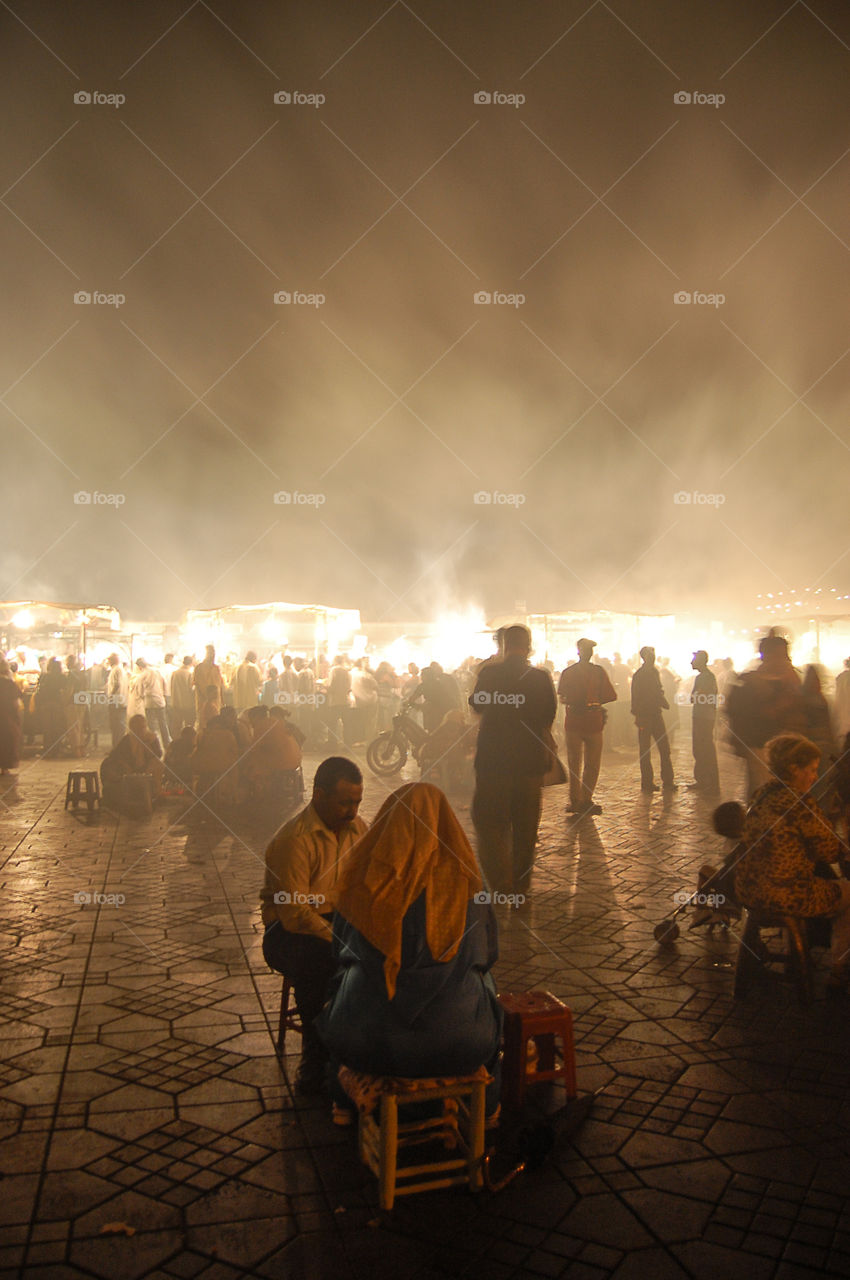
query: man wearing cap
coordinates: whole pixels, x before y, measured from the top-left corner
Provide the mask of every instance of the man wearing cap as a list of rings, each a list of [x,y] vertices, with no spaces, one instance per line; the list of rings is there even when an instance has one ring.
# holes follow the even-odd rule
[[[639,650],[643,665],[637,670],[632,678],[631,691],[631,710],[637,726],[642,791],[649,793],[659,790],[654,782],[651,752],[653,738],[659,750],[662,784],[665,791],[676,791],[670,748],[661,711],[670,708],[663,691],[659,672],[655,664],[656,653],[653,647],[645,646]]]
[[[578,662],[563,669],[558,686],[558,695],[565,708],[565,732],[570,784],[570,804],[567,810],[578,816],[602,813],[602,808],[592,800],[599,773],[603,747],[603,730],[606,718],[603,704],[616,701],[617,695],[604,668],[591,662],[595,641],[582,637],[577,643]]]
[[[719,776],[714,736],[718,695],[717,679],[708,668],[708,654],[704,649],[694,652],[691,666],[697,673],[690,697],[693,709],[692,720],[692,746],[694,761],[694,787],[711,796],[719,793]]]

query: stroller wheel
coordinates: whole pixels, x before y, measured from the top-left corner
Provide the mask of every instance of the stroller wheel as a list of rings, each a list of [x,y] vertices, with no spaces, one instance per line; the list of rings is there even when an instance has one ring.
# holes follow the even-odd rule
[[[654,930],[654,938],[661,943],[672,943],[680,936],[680,930],[678,924],[673,920],[665,920],[658,924]]]

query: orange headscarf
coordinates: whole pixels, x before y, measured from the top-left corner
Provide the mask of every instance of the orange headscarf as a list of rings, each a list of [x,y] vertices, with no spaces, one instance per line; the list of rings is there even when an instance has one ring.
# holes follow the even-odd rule
[[[426,894],[426,939],[433,958],[443,963],[456,955],[465,929],[468,899],[482,888],[481,875],[467,837],[443,792],[428,783],[412,783],[399,788],[386,799],[370,828],[353,849],[341,873],[336,910],[385,956],[384,971],[389,999],[393,998],[401,962],[403,916],[424,890]]]

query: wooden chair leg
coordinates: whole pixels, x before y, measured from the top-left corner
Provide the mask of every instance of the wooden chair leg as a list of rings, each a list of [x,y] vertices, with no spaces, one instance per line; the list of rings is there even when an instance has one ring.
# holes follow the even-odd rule
[[[379,1203],[382,1210],[391,1210],[394,1204],[397,1163],[398,1111],[397,1098],[391,1094],[383,1094],[381,1104],[380,1147],[379,1152]]]
[[[758,964],[759,936],[759,928],[756,919],[748,912],[744,931],[739,946],[734,976],[733,995],[735,999],[740,999],[745,997],[749,990]]]
[[[796,980],[800,1002],[804,1005],[810,1004],[813,997],[813,986],[811,964],[807,937],[805,933],[805,923],[794,917],[786,917],[784,923],[788,934],[789,956],[789,966]]]
[[[470,1151],[468,1166],[469,1187],[473,1191],[481,1190],[483,1183],[484,1132],[486,1097],[486,1085],[482,1080],[474,1084],[470,1098],[469,1111],[469,1131],[468,1140]]]

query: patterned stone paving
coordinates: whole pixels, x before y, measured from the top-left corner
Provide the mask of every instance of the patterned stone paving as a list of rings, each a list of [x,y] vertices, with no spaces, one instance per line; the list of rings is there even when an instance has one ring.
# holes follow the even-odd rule
[[[737,930],[687,933],[666,950],[654,943],[653,928],[673,907],[673,894],[695,883],[695,868],[723,850],[708,828],[709,810],[690,792],[647,799],[638,792],[635,758],[616,752],[603,762],[600,818],[570,825],[559,789],[546,795],[537,868],[522,910],[502,913],[498,983],[507,988],[546,986],[572,1004],[581,1092],[603,1089],[579,1133],[497,1196],[447,1192],[400,1200],[391,1216],[378,1214],[374,1182],[358,1161],[352,1133],[333,1128],[325,1107],[296,1098],[291,1088],[299,1041],[290,1036],[282,1071],[272,1048],[281,985],[262,963],[257,895],[266,840],[283,815],[240,815],[227,824],[179,799],[167,801],[148,823],[64,813],[64,764],[27,759],[16,786],[0,794],[0,931],[5,953],[0,995],[0,1280],[10,1277],[203,1277],[291,1277],[295,1280],[469,1277],[788,1277],[850,1274],[850,1211],[845,1193],[850,1177],[850,1061],[846,1012],[822,996],[804,1010],[780,979],[766,981],[739,1005],[730,996]],[[388,788],[367,775],[365,817],[374,814]],[[721,761],[726,795],[741,793],[737,761]],[[133,1237],[102,1232],[116,1222],[134,1228]],[[687,744],[679,743],[678,775],[687,774]],[[468,824],[468,797],[456,806]]]

